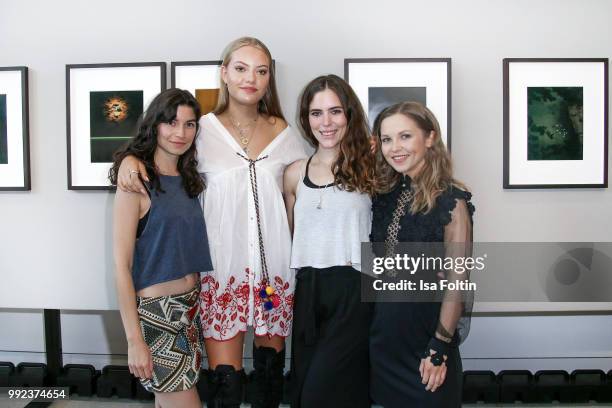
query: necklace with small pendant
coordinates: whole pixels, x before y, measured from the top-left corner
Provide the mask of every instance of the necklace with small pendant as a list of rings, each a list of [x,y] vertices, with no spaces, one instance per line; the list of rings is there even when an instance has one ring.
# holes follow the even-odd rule
[[[248,148],[253,137],[257,124],[259,117],[259,112],[255,118],[256,119],[251,120],[245,125],[241,125],[241,123],[237,121],[230,115],[229,116],[230,122],[234,128],[238,133],[238,139],[240,144],[243,151],[248,154]]]
[[[317,209],[322,209],[323,201],[323,195],[325,188],[320,188],[319,191],[319,198],[318,202],[316,206]]]
[[[318,187],[319,193],[319,199],[316,205],[316,209],[320,209],[319,210],[323,208],[323,200],[325,193],[327,189],[334,186],[336,184],[333,182],[325,185],[321,186]]]

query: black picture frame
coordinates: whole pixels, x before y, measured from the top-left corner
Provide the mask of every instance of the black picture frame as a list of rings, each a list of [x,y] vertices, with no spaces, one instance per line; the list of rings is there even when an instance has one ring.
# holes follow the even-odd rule
[[[142,62],[134,63],[66,64],[66,97],[67,149],[67,190],[113,190],[106,177],[110,168],[111,163],[107,161],[101,162],[92,162],[91,151],[80,147],[91,143],[91,124],[84,121],[83,117],[89,117],[90,101],[83,98],[88,93],[114,92],[113,85],[113,79],[117,84],[118,92],[135,92],[142,91],[143,97],[139,110],[145,111],[147,103],[160,92],[166,89],[166,62]],[[85,153],[89,153],[90,157],[84,157]],[[77,80],[73,75],[79,75]],[[72,117],[74,111],[77,117]],[[79,100],[74,99],[75,94]]]
[[[219,71],[222,64],[222,60],[212,60],[210,61],[187,61],[171,62],[171,87],[183,89],[189,91],[196,99],[199,103],[202,115],[212,112],[216,106],[219,93]]]
[[[3,148],[6,149],[7,163],[3,163],[0,167],[0,191],[31,191],[30,150],[29,123],[29,87],[28,78],[29,74],[28,67],[24,66],[9,66],[5,67],[0,67],[0,75],[12,73],[19,73],[20,78],[15,81],[13,88],[19,89],[19,105],[16,110],[20,113],[21,119],[20,124],[20,132],[14,135],[13,139],[21,138],[22,148],[18,150],[19,159],[13,162],[8,159],[8,151],[11,138],[7,131],[7,124],[14,119],[9,115],[6,96],[12,93],[10,90],[0,88],[0,94],[4,95],[4,104],[5,124],[2,126],[4,130],[0,136],[7,139],[3,143]],[[17,176],[10,177],[9,173],[14,173],[14,166],[17,166]]]
[[[443,140],[450,154],[452,145],[452,58],[345,58],[344,63],[344,79],[354,88],[368,116],[369,102],[362,91],[370,82],[382,87],[393,88],[395,83],[402,87],[409,81],[411,87],[415,86],[433,89],[435,84],[446,89],[438,90],[431,102],[427,98],[424,104],[431,109],[439,120],[442,128]],[[355,78],[355,73],[351,76],[351,66],[356,67],[360,64],[381,64],[378,74],[374,77]],[[406,72],[406,78],[396,78],[399,74],[397,70],[385,71],[385,65],[392,66],[387,64],[392,64],[397,67],[404,64],[406,71],[413,68],[414,72]],[[436,66],[439,70],[423,69],[428,66],[432,67]],[[394,99],[390,104],[401,101]],[[375,118],[369,118],[371,125]],[[421,77],[415,74],[421,73]]]
[[[177,70],[182,67],[196,67],[203,66],[201,67],[215,66],[220,67],[222,64],[222,60],[210,60],[206,61],[181,61],[171,62],[171,88],[175,88],[180,86],[177,86]]]
[[[608,58],[504,58],[503,63],[503,189],[556,189],[579,188],[608,188]],[[564,99],[569,91],[579,95],[579,102],[573,101],[571,107],[575,117],[570,117],[571,126],[570,137],[560,122],[556,123],[554,131],[549,129],[555,121],[547,118],[545,123],[538,123],[538,104],[553,104],[555,98],[560,100],[558,109],[553,105],[549,111],[570,109]],[[548,146],[543,146],[535,136],[544,132],[551,141]],[[548,98],[541,102],[538,95],[545,92]],[[573,140],[571,149],[563,146],[571,142],[563,140]],[[597,117],[596,111],[601,112],[601,117]]]

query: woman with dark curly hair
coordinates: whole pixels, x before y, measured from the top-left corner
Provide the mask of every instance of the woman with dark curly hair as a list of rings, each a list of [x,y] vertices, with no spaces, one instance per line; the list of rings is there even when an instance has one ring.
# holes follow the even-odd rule
[[[289,222],[293,229],[293,241],[291,267],[298,269],[294,307],[294,325],[292,337],[292,363],[293,407],[346,407],[357,408],[370,406],[368,386],[368,335],[372,304],[361,302],[361,241],[367,241],[371,222],[371,204],[370,195],[374,190],[374,159],[370,147],[370,134],[363,110],[356,95],[345,81],[333,74],[314,78],[305,88],[301,96],[299,118],[304,135],[316,146],[316,151],[310,158],[297,161],[288,167],[284,176],[285,198]]]
[[[373,132],[376,142],[376,161],[379,193],[373,201],[372,243],[384,243],[386,256],[393,256],[397,243],[421,243],[423,248],[429,248],[428,256],[459,258],[471,255],[472,241],[472,215],[475,209],[470,202],[471,195],[462,183],[453,178],[450,157],[442,141],[439,124],[432,112],[418,102],[403,102],[384,109],[375,120]],[[440,290],[439,297],[429,301],[404,298],[405,302],[391,301],[381,294],[375,305],[370,338],[371,373],[371,392],[373,400],[386,408],[421,407],[461,407],[462,368],[458,345],[467,333],[471,308],[470,294]],[[442,271],[421,271],[414,276],[436,283],[441,277]],[[444,279],[451,281],[465,278],[464,272],[450,269],[444,272]],[[395,278],[398,271],[391,270],[389,279]]]
[[[114,248],[115,270],[119,306],[128,344],[128,361],[130,372],[139,378],[144,388],[155,393],[156,407],[202,407],[195,386],[198,380],[202,361],[202,348],[198,318],[200,286],[198,272],[211,269],[211,265],[205,224],[198,197],[205,187],[197,169],[195,139],[198,127],[197,120],[200,112],[198,103],[189,92],[177,89],[162,91],[151,103],[145,113],[136,136],[127,146],[116,154],[109,176],[112,183],[116,184],[119,165],[126,156],[131,155],[142,161],[149,174],[146,193],[129,193],[117,189],[114,206]]]

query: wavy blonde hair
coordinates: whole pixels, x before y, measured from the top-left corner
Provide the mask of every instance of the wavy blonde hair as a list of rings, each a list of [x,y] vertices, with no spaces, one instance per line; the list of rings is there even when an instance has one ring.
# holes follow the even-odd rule
[[[451,187],[456,187],[467,191],[466,186],[452,177],[452,163],[451,158],[442,140],[440,126],[435,116],[427,107],[417,102],[402,102],[387,107],[377,116],[373,128],[373,134],[376,139],[376,168],[378,193],[385,193],[391,191],[400,181],[402,174],[395,171],[391,165],[387,163],[382,153],[381,132],[381,126],[383,121],[393,115],[400,114],[412,119],[425,134],[431,134],[434,139],[431,147],[427,148],[422,169],[415,177],[411,184],[414,196],[411,204],[410,211],[413,215],[419,212],[429,213],[435,206],[437,197]]]
[[[270,76],[268,87],[264,96],[258,103],[258,112],[266,115],[280,118],[284,120],[284,116],[280,104],[276,87],[275,78],[275,70],[272,57],[270,52],[263,42],[256,38],[252,37],[241,37],[231,42],[224,51],[222,61],[222,66],[227,67],[231,61],[232,55],[235,51],[243,47],[248,46],[254,47],[260,49],[267,56]],[[227,108],[229,104],[229,94],[227,86],[223,81],[221,75],[219,76],[220,85],[220,91],[216,106],[213,112],[216,115],[223,113]]]

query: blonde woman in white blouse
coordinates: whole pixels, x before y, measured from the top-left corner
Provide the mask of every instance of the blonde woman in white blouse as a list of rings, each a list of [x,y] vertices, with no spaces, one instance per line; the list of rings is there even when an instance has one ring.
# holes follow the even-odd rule
[[[272,58],[266,46],[256,38],[244,37],[229,44],[223,58],[219,99],[215,110],[200,119],[201,134],[198,140],[198,169],[206,179],[207,188],[203,195],[203,210],[206,218],[213,270],[202,274],[201,321],[209,363],[210,397],[209,406],[240,407],[244,375],[242,366],[244,334],[248,326],[253,326],[255,334],[253,353],[255,370],[252,375],[252,407],[277,407],[281,400],[285,354],[284,338],[291,333],[293,299],[295,276],[290,267],[291,240],[282,194],[283,170],[292,162],[307,157],[303,140],[284,120],[276,90]],[[146,178],[144,167],[135,159],[128,156],[121,165],[119,187],[134,191],[141,188],[136,172]]]

